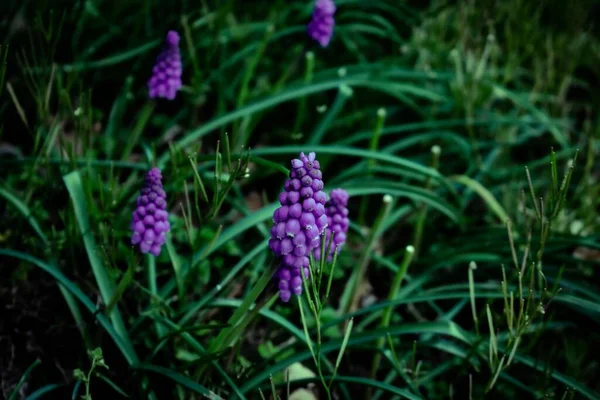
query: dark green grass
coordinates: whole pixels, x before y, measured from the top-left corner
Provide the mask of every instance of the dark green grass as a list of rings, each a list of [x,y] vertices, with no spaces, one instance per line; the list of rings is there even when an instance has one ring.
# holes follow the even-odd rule
[[[598,292],[598,181],[597,66],[600,43],[586,16],[595,5],[582,2],[568,11],[569,27],[555,21],[556,13],[522,0],[420,4],[391,1],[337,0],[335,37],[328,49],[317,48],[305,34],[312,1],[94,2],[5,2],[0,26],[0,92],[0,272],[5,277],[0,284],[0,388],[6,398],[76,398],[88,393],[95,398],[287,398],[456,399],[469,398],[599,398],[596,349],[600,304]],[[349,191],[351,226],[347,243],[325,275],[319,293],[308,286],[300,301],[280,302],[271,277],[276,265],[267,245],[272,215],[291,160],[301,151],[315,151],[322,167],[326,192],[338,186]],[[139,255],[129,244],[131,212],[144,174],[153,164],[162,167],[172,229],[159,258]],[[167,29],[180,31],[185,85],[173,102],[149,101],[145,85]]]

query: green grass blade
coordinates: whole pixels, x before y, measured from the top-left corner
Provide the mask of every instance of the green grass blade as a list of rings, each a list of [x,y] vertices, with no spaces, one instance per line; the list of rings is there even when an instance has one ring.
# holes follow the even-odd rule
[[[4,197],[11,204],[25,217],[33,229],[44,243],[44,246],[49,247],[50,243],[47,237],[44,233],[36,219],[32,214],[28,206],[22,201],[7,190],[1,187],[0,188],[0,196]],[[86,328],[78,305],[73,297],[62,285],[58,285],[59,289],[65,300],[75,320],[76,324],[80,330],[85,340],[86,337]]]
[[[36,359],[26,370],[13,390],[10,396],[9,395],[9,400],[15,400],[17,397],[21,388],[25,382],[27,378],[31,373],[34,368],[35,368],[42,363],[39,359]]]
[[[22,201],[6,189],[0,186],[0,196],[3,197],[17,209],[25,218],[36,233],[44,243],[48,247],[49,243],[47,238],[36,219],[32,214],[28,206]]]
[[[321,143],[323,137],[331,124],[342,110],[346,100],[352,96],[353,92],[351,88],[346,85],[341,85],[333,104],[325,116],[313,132],[307,142],[308,147]]]
[[[105,266],[99,256],[100,252],[97,246],[91,229],[83,186],[79,171],[74,171],[63,177],[66,186],[72,200],[76,218],[84,243],[87,253],[89,261],[105,305],[109,305],[114,294],[114,284],[110,278]],[[115,305],[109,315],[116,330],[124,341],[131,347],[129,337],[117,305]]]
[[[336,376],[333,382],[356,384],[374,388],[382,391],[390,396],[384,398],[396,398],[396,396],[411,400],[423,400],[423,398],[412,393],[407,390],[399,388],[393,385],[383,382],[367,378],[352,376]],[[291,381],[295,384],[301,384],[320,381],[316,376],[315,378],[296,380]],[[332,376],[323,376],[327,380],[332,378]]]
[[[284,91],[247,105],[234,111],[217,118],[205,124],[200,128],[188,133],[181,139],[174,143],[174,149],[180,150],[213,131],[227,124],[236,120],[264,110],[285,102],[338,87],[343,83],[352,88],[353,86],[371,88],[382,91],[389,91],[389,82],[378,82],[374,80],[366,78],[359,78],[348,77],[341,79],[339,78],[307,85],[299,84]],[[441,100],[438,95],[425,90],[408,85],[403,85],[397,84],[392,92],[400,94],[404,92],[411,92],[416,95],[423,96],[428,95],[429,100]],[[159,159],[157,163],[159,167],[164,167],[171,157],[170,152],[165,152]]]
[[[351,318],[345,332],[341,346],[338,355],[336,359],[335,365],[332,377],[329,384],[331,387],[331,383],[334,380],[340,365],[350,337],[352,331],[353,325],[353,319]]]
[[[286,318],[285,318],[273,311],[262,308],[259,312],[260,315],[284,329],[297,339],[305,343],[306,343],[304,333]],[[242,305],[242,300],[234,299],[225,299],[219,298],[211,302],[209,306],[213,307],[238,308]]]
[[[138,360],[136,353],[128,340],[124,340],[118,333],[106,317],[100,313],[93,302],[72,282],[55,266],[44,262],[27,254],[7,249],[0,249],[0,255],[14,257],[30,263],[40,268],[51,275],[61,285],[65,288],[91,313],[95,315],[99,322],[111,337],[124,356],[130,364],[137,362]]]
[[[213,367],[217,372],[222,377],[224,382],[230,387],[240,400],[244,400],[246,399],[244,395],[233,381],[221,366],[214,360],[212,360],[211,363]],[[193,349],[199,354],[207,354],[205,348],[188,333],[184,331],[181,335],[182,339]],[[181,327],[164,317],[164,321],[170,329],[177,331],[181,330]]]
[[[134,147],[138,142],[146,126],[152,115],[156,103],[147,103],[144,107],[140,112],[134,128],[128,136],[127,142],[121,156],[121,160],[126,161],[129,157]]]
[[[257,299],[271,281],[275,270],[271,267],[268,267],[249,293],[245,297],[241,305],[230,318],[227,323],[230,324],[230,327],[222,331],[217,337],[210,347],[210,352],[217,352],[222,350],[229,345],[229,343],[234,341],[238,338],[229,339],[230,334],[236,330],[238,324],[240,324],[245,315],[246,315]]]
[[[199,395],[205,396],[211,399],[218,400],[223,400],[222,398],[209,390],[205,387],[197,383],[191,379],[173,370],[159,366],[148,364],[136,364],[132,368],[139,370],[156,373],[165,377],[188,389],[192,392]]]
[[[81,62],[70,64],[66,64],[59,66],[59,69],[67,73],[101,68],[118,64],[139,56],[152,50],[159,46],[163,40],[157,39],[126,51],[98,60]],[[40,73],[46,72],[49,68],[41,68],[35,67],[24,70],[25,72]]]
[[[273,212],[280,204],[272,203],[240,220],[230,227],[224,230],[221,234],[208,249],[206,247],[199,250],[193,255],[191,265],[196,265],[203,257],[207,257],[226,243],[239,236],[248,229],[256,227],[260,223],[272,218]],[[159,292],[163,298],[167,297],[175,287],[175,281],[172,279],[164,285]],[[182,266],[183,275],[189,273],[190,264],[189,263]]]
[[[449,177],[450,180],[453,180],[466,186],[477,193],[482,199],[494,214],[497,216],[501,223],[505,223],[509,218],[506,212],[490,191],[477,181],[465,175],[455,176]]]
[[[468,343],[469,341],[464,331],[457,325],[452,322],[429,322],[423,323],[404,324],[399,326],[393,326],[383,329],[361,332],[350,337],[347,342],[348,346],[358,345],[373,342],[389,334],[393,336],[400,335],[430,333],[450,336],[462,342]],[[241,388],[242,392],[246,393],[251,390],[255,390],[263,382],[268,379],[271,374],[281,371],[296,362],[301,362],[313,357],[309,351],[303,351],[271,365],[246,381]],[[339,350],[343,344],[343,340],[335,340],[322,344],[321,349],[322,355],[332,351]]]
[[[498,98],[507,98],[513,102],[516,105],[528,111],[536,118],[548,128],[556,141],[558,143],[564,148],[568,148],[569,146],[566,138],[556,125],[552,123],[548,115],[534,106],[529,100],[518,94],[513,92],[506,88],[494,84],[492,87],[495,94]]]
[[[303,151],[315,151],[317,155],[322,154],[328,155],[356,157],[368,160],[372,159],[389,163],[423,175],[425,177],[430,177],[438,180],[443,179],[442,175],[436,170],[398,156],[357,148],[335,145],[320,145],[312,146],[302,145],[300,146],[297,145],[293,146],[262,147],[253,150],[253,155],[296,155]]]
[[[102,374],[99,373],[97,376],[114,390],[122,396],[127,398],[131,397],[125,393],[122,389],[111,380],[107,377]]]
[[[396,197],[403,197],[408,198],[417,202],[422,202],[429,205],[443,214],[455,222],[460,221],[459,211],[433,192],[421,188],[399,183],[390,184],[371,179],[369,182],[361,182],[357,179],[356,183],[351,182],[338,185],[344,188],[351,197],[358,196],[364,196],[376,194],[387,194]]]
[[[5,77],[7,66],[6,59],[7,61],[8,51],[8,47],[9,47],[6,43],[4,46],[0,45],[0,60],[1,58],[0,67],[0,95],[2,94],[3,86],[4,85]]]
[[[26,399],[27,400],[36,400],[45,397],[46,394],[61,388],[65,386],[65,384],[49,384],[49,385],[42,386],[44,387],[38,389],[29,395]]]
[[[268,243],[264,240],[239,261],[228,273],[224,278],[220,281],[206,294],[189,308],[185,315],[179,320],[179,324],[182,325],[186,324],[190,319],[194,317],[201,308],[212,300],[229,282],[235,278],[238,274],[250,261],[255,260],[258,255],[267,248]]]

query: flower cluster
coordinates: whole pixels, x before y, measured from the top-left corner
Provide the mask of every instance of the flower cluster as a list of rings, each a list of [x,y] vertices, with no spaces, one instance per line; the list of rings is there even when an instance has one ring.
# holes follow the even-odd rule
[[[325,247],[329,246],[328,261],[331,261],[334,253],[339,251],[345,242],[347,233],[349,226],[348,210],[347,206],[349,197],[348,193],[342,189],[338,188],[332,190],[330,194],[330,199],[326,204],[325,214],[327,217],[327,226],[326,230]],[[321,253],[320,242],[318,247],[314,249],[314,256],[316,260],[320,259]],[[333,232],[333,239],[329,242]]]
[[[152,71],[152,76],[148,82],[149,94],[150,98],[165,98],[171,100],[175,98],[177,91],[181,88],[182,84],[181,78],[182,74],[182,67],[179,46],[180,37],[178,33],[174,31],[169,31],[167,35],[165,47],[158,57],[155,65]]]
[[[327,225],[327,217],[325,213],[326,194],[322,191],[323,187],[322,174],[315,153],[311,152],[308,156],[301,152],[299,158],[291,161],[290,179],[285,182],[284,191],[280,194],[279,199],[281,206],[275,210],[273,217],[274,224],[269,242],[269,247],[280,260],[280,265],[275,277],[279,280],[280,299],[285,302],[289,301],[292,293],[298,295],[302,294],[302,278],[309,275],[309,256],[315,247],[319,246],[320,238]]]
[[[155,167],[150,170],[146,175],[144,185],[137,199],[137,207],[133,214],[133,219],[130,227],[132,231],[131,244],[139,246],[139,250],[143,253],[150,253],[157,257],[160,254],[162,245],[165,241],[165,234],[169,231],[170,227],[168,220],[168,214],[166,210],[166,194],[162,186],[162,178],[161,171]]]
[[[316,0],[311,22],[308,25],[307,29],[309,35],[323,47],[326,47],[329,43],[333,34],[333,31],[335,23],[334,16],[336,9],[336,7],[333,0]]]

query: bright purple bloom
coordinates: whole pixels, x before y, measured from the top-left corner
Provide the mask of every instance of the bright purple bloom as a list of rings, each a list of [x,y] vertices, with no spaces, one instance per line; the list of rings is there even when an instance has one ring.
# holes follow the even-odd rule
[[[163,188],[161,171],[154,166],[147,174],[145,178],[144,184],[137,199],[137,206],[133,214],[132,222],[130,226],[132,233],[131,243],[139,248],[142,253],[150,253],[157,257],[160,254],[162,245],[165,241],[165,234],[169,231],[170,227],[168,220],[168,214],[166,210],[166,194]]]
[[[333,31],[335,23],[334,16],[336,9],[336,7],[333,0],[316,0],[311,22],[308,25],[308,34],[323,47],[326,47],[329,43],[333,34]]]
[[[348,209],[347,207],[349,196],[345,190],[339,188],[331,190],[330,199],[325,206],[325,213],[327,217],[326,239],[325,246],[329,246],[328,260],[331,261],[334,253],[339,251],[345,242],[349,226]],[[320,242],[318,247],[314,249],[314,256],[316,260],[320,259],[321,253]],[[329,243],[333,231],[333,240]]]
[[[178,33],[174,31],[169,31],[166,40],[166,45],[158,57],[152,72],[152,76],[148,82],[149,94],[150,98],[165,98],[171,100],[175,98],[177,91],[181,88],[182,84],[181,78],[182,74],[182,67],[179,46],[180,37]]]
[[[312,152],[307,156],[301,152],[299,158],[291,161],[290,179],[285,182],[284,191],[280,193],[279,200],[282,206],[275,210],[273,217],[274,224],[271,230],[270,248],[279,259],[280,265],[275,275],[278,280],[279,293],[282,301],[288,302],[292,294],[298,295],[302,293],[303,276],[308,278],[309,272],[309,256],[315,247],[319,246],[320,239],[327,225],[327,217],[325,213],[326,194],[322,191],[323,185],[319,162],[315,159],[316,153]]]

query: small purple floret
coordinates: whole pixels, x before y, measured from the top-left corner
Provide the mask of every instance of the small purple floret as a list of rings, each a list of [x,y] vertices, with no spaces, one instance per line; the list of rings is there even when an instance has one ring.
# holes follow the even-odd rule
[[[334,253],[339,251],[345,242],[349,226],[348,209],[347,207],[349,196],[345,190],[339,188],[331,190],[330,199],[325,206],[325,213],[327,221],[327,227],[325,231],[326,237],[325,245],[329,246],[328,261],[331,261]],[[318,247],[314,249],[314,256],[316,260],[320,260],[321,253],[320,242]],[[333,232],[334,233],[332,241],[330,238]],[[328,243],[331,240],[331,244]]]
[[[275,276],[278,281],[280,299],[285,302],[289,301],[292,294],[301,295],[303,288],[303,277],[309,278],[309,255],[314,248],[318,247],[321,236],[324,232],[327,225],[327,218],[324,213],[327,195],[319,189],[323,187],[321,170],[315,154],[311,152],[307,156],[301,152],[299,158],[291,161],[290,179],[286,181],[283,192],[279,196],[281,207],[277,208],[273,215],[273,224],[269,246],[279,260],[280,264]]]
[[[139,248],[142,253],[150,253],[156,257],[160,254],[161,248],[165,241],[165,235],[170,229],[170,225],[168,221],[168,214],[166,210],[166,195],[162,185],[162,175],[160,170],[155,167],[148,172],[145,178],[144,184],[137,199],[136,208],[133,213],[132,220],[130,227],[132,231],[131,243]]]
[[[177,91],[181,88],[182,84],[181,78],[182,74],[182,66],[179,45],[180,37],[178,33],[174,31],[169,31],[166,38],[166,45],[158,57],[152,72],[152,76],[148,82],[149,94],[150,98],[165,98],[171,100],[175,98]]]
[[[328,46],[332,36],[335,23],[334,16],[336,9],[336,7],[333,0],[316,0],[311,22],[308,25],[307,29],[309,35],[323,47]]]

